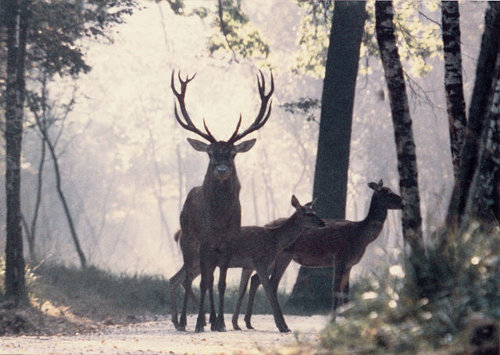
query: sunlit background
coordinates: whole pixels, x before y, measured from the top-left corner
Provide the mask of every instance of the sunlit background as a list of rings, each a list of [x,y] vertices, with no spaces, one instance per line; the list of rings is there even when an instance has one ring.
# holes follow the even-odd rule
[[[206,155],[192,150],[185,138],[194,136],[181,128],[174,118],[170,76],[173,70],[180,70],[183,76],[196,73],[196,77],[187,87],[186,106],[196,125],[201,128],[203,116],[213,134],[219,139],[226,139],[232,134],[241,112],[245,128],[256,116],[260,104],[256,80],[257,70],[262,69],[268,84],[270,79],[268,66],[272,67],[276,85],[270,121],[254,135],[258,139],[254,149],[235,158],[241,186],[242,225],[262,225],[276,218],[291,215],[290,196],[295,193],[302,203],[311,200],[318,129],[319,110],[315,111],[315,120],[307,120],[305,115],[288,113],[281,105],[304,97],[321,98],[322,77],[291,73],[303,49],[297,43],[303,13],[294,0],[256,0],[242,2],[245,12],[271,48],[271,53],[265,62],[234,58],[231,53],[208,54],[207,39],[216,31],[208,19],[175,15],[165,2],[141,1],[142,10],[136,12],[122,25],[114,27],[113,42],[90,40],[82,44],[87,48],[87,59],[92,71],[76,80],[59,80],[49,85],[56,110],[75,96],[76,104],[69,114],[57,146],[62,172],[62,184],[67,195],[84,251],[90,263],[106,269],[120,272],[172,276],[182,264],[182,255],[172,237],[179,227],[179,214],[187,192],[203,180],[207,163]],[[367,182],[383,179],[385,185],[399,191],[394,139],[385,85],[378,57],[366,60],[358,77],[352,136],[347,207],[347,219],[360,220],[366,215],[371,195]],[[442,55],[438,53],[426,63],[431,71],[422,77],[413,76],[408,88],[416,142],[424,228],[438,227],[447,207],[452,177],[446,109],[444,100]],[[45,193],[38,228],[38,250],[42,259],[79,263],[57,195]],[[469,102],[482,25],[484,4],[461,3],[463,16],[461,20],[466,102]],[[353,272],[365,272],[392,257],[402,242],[398,212],[391,211],[382,234],[368,250],[361,264]],[[23,207],[27,216],[32,215],[40,141],[33,130],[27,130],[24,137],[23,176]],[[430,24],[439,20],[440,12],[434,6],[422,6],[420,20]],[[54,191],[54,175],[49,161],[45,166],[44,191]],[[290,290],[299,266],[292,264],[280,285]],[[184,1],[189,9],[201,5],[215,8],[216,1]],[[235,282],[239,272],[234,270],[229,275],[229,282]]]

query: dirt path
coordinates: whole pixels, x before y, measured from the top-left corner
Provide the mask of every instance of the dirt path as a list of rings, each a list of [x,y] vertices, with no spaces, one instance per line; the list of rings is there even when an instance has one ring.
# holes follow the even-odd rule
[[[7,354],[179,354],[258,354],[269,353],[294,344],[297,338],[317,341],[319,333],[324,327],[328,320],[328,316],[319,316],[305,317],[287,315],[286,320],[293,333],[283,334],[279,333],[274,324],[272,315],[259,315],[253,316],[253,324],[256,330],[229,331],[222,333],[207,331],[200,333],[194,333],[195,315],[188,317],[188,332],[177,332],[170,321],[166,318],[155,321],[119,326],[109,326],[95,334],[68,336],[30,336],[4,337],[0,338],[0,354]],[[230,315],[226,315],[226,326],[231,327]],[[244,325],[241,319],[240,326]]]

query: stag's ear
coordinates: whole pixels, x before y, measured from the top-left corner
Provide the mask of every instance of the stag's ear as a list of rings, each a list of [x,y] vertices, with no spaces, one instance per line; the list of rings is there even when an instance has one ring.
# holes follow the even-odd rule
[[[240,153],[249,151],[254,145],[256,141],[255,137],[254,139],[253,139],[246,141],[243,142],[235,146],[235,149],[237,153]]]
[[[368,182],[368,186],[372,189],[376,191],[380,191],[381,187],[380,185],[374,182],[370,182],[369,184]]]
[[[292,195],[291,202],[292,206],[295,208],[299,207],[300,206],[301,206],[299,201],[298,200],[295,195]]]
[[[195,150],[203,152],[207,152],[209,147],[209,145],[205,143],[195,139],[189,138],[186,139]]]

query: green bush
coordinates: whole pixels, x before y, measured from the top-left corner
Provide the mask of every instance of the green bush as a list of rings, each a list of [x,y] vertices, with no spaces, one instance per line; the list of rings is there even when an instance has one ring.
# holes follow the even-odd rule
[[[432,243],[428,243],[425,255],[408,255],[402,258],[400,262],[378,271],[376,277],[366,277],[358,281],[352,292],[352,300],[340,313],[341,317],[324,329],[321,336],[321,347],[336,352],[354,351],[358,353],[412,353],[450,347],[461,343],[461,338],[470,318],[478,314],[499,321],[500,314],[500,233],[497,227],[494,231],[485,232],[476,224],[465,233],[459,234],[436,234],[431,237]]]

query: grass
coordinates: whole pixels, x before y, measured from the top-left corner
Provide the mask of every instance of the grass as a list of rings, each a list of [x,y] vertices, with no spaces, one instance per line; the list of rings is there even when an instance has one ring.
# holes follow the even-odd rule
[[[100,324],[117,324],[152,319],[158,316],[169,316],[170,309],[168,280],[158,276],[117,274],[94,267],[90,267],[83,270],[76,267],[50,263],[44,263],[35,267],[27,266],[26,271],[26,279],[30,305],[22,309],[23,315],[33,326],[26,327],[28,334],[33,329],[43,328],[43,333],[51,333],[51,328],[42,326],[47,323],[54,323],[56,318],[61,327],[55,331],[64,333],[79,332],[93,329]],[[255,298],[254,309],[255,314],[268,314],[273,312],[263,291],[259,290]],[[238,292],[237,286],[233,286],[226,289],[225,306],[227,312],[231,312],[235,308]],[[196,313],[198,305],[190,300],[188,313]],[[179,291],[177,302],[179,308],[182,304],[183,292]],[[3,275],[0,275],[0,294],[4,294]],[[286,301],[287,294],[279,294],[283,305]],[[0,274],[4,269],[4,261],[0,258]],[[199,294],[199,290],[195,285],[194,290],[195,294]],[[217,297],[217,287],[215,287],[215,297]],[[246,306],[246,296],[242,308]],[[0,313],[0,324],[2,319]]]

